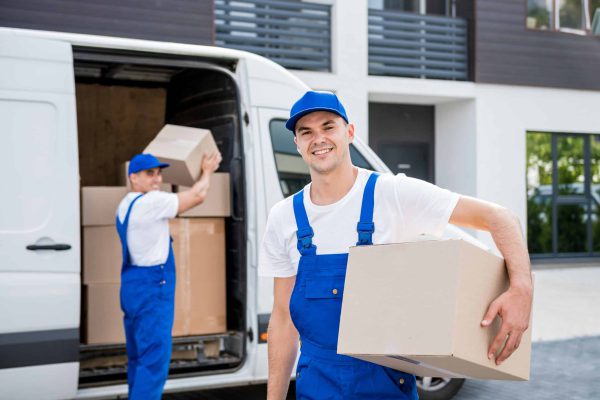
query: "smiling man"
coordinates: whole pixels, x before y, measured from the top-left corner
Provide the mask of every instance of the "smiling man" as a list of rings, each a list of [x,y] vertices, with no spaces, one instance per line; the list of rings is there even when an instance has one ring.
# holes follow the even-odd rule
[[[211,176],[220,164],[221,156],[218,151],[202,160],[201,178],[188,190],[176,194],[158,191],[162,180],[162,169],[170,165],[161,162],[151,154],[138,154],[130,161],[128,173],[133,191],[127,194],[118,206],[116,224],[122,247],[123,256],[120,299],[124,317],[128,363],[128,398],[134,400],[159,400],[168,374],[171,351],[171,334],[174,316],[175,276],[175,262],[169,232],[169,219],[203,202],[209,191]]]
[[[285,400],[289,379],[300,343],[301,356],[296,369],[297,399],[417,399],[415,376],[336,353],[342,295],[327,282],[345,275],[349,246],[396,243],[410,240],[421,234],[441,235],[448,223],[490,231],[498,248],[505,258],[510,280],[510,288],[491,304],[481,323],[486,328],[497,315],[502,316],[502,327],[488,349],[488,357],[501,364],[518,346],[522,335],[528,326],[532,297],[532,287],[528,254],[518,220],[507,210],[497,205],[457,194],[420,180],[403,175],[379,174],[353,166],[350,156],[350,145],[354,138],[354,125],[350,123],[343,106],[334,93],[310,91],[293,105],[286,127],[295,134],[294,141],[310,171],[311,181],[302,191],[279,202],[271,209],[261,251],[260,274],[274,278],[274,302],[268,334],[269,369],[268,400]],[[398,282],[398,290],[402,290],[402,282]]]

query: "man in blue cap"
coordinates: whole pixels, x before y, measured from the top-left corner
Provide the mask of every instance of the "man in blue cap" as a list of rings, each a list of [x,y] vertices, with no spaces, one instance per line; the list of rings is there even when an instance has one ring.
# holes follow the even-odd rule
[[[350,156],[350,144],[354,138],[354,125],[349,122],[345,109],[334,93],[309,91],[293,105],[286,127],[295,135],[294,142],[310,170],[311,182],[302,191],[279,202],[271,209],[261,251],[260,274],[274,278],[274,304],[268,331],[269,375],[268,400],[285,399],[299,342],[301,354],[296,371],[296,391],[298,399],[418,399],[414,376],[336,353],[348,249],[354,245],[396,243],[411,240],[422,234],[441,235],[448,224],[490,231],[497,246],[505,258],[511,286],[491,304],[481,323],[482,327],[488,327],[497,315],[502,316],[502,326],[488,349],[488,357],[500,364],[518,347],[522,334],[528,327],[532,298],[532,286],[528,253],[518,221],[508,210],[497,205],[457,194],[420,180],[403,175],[379,174],[353,166]]]
[[[221,156],[218,151],[203,159],[200,178],[189,190],[176,193],[159,192],[162,181],[161,170],[169,166],[150,154],[138,154],[131,159],[128,172],[133,191],[127,194],[118,206],[116,224],[122,247],[123,259],[121,278],[121,307],[123,311],[128,361],[128,372],[129,400],[159,400],[168,374],[171,352],[171,334],[174,316],[175,276],[175,265],[169,232],[169,219],[203,202],[209,190],[211,176],[220,164]]]

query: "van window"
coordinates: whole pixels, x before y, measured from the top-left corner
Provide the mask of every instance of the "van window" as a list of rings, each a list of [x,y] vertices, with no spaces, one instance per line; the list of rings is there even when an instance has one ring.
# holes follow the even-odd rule
[[[284,197],[287,197],[297,192],[310,182],[310,178],[309,169],[297,151],[296,146],[293,140],[294,136],[290,131],[285,128],[285,120],[277,119],[270,120],[269,126],[276,167],[281,188]],[[354,146],[351,143],[350,148],[351,159],[354,165],[367,169],[373,169],[372,167]]]

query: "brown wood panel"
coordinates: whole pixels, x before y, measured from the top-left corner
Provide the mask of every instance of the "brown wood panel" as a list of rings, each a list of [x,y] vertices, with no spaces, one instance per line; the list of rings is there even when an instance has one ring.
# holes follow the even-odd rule
[[[134,155],[141,152],[156,135],[164,125],[166,104],[166,90],[161,88],[143,88],[119,86],[106,86],[94,84],[76,84],[76,95],[80,176],[81,186],[116,186],[119,182],[120,166]]]
[[[135,0],[105,0],[101,1],[87,0],[0,0],[0,26],[90,34],[198,44],[214,44],[214,2],[210,0],[165,0],[157,1]]]
[[[475,82],[523,85],[579,89],[600,90],[600,74],[597,69],[600,64],[600,36],[583,36],[561,32],[542,31],[526,29],[526,0],[477,0],[475,12],[475,33],[474,78]]]

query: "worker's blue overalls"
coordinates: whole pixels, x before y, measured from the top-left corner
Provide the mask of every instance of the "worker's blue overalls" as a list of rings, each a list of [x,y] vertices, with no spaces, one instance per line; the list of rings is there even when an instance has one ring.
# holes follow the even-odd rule
[[[123,256],[120,299],[123,312],[128,362],[129,400],[160,400],[168,374],[171,351],[172,337],[171,337],[174,315],[175,278],[175,265],[172,247],[170,244],[166,263],[154,266],[137,266],[130,263],[127,241],[127,230],[131,211],[136,201],[141,198],[142,193],[131,202],[122,224],[117,216],[117,230],[121,241]]]
[[[312,244],[313,231],[309,223],[303,200],[303,190],[294,196],[293,205],[297,227],[298,249],[301,253],[294,290],[291,296],[290,307],[291,318],[300,335],[301,345],[301,355],[297,366],[296,383],[297,399],[313,399],[317,400],[334,399],[418,399],[415,377],[409,374],[346,356],[337,354],[337,344],[340,318],[348,253],[316,255],[316,246]],[[373,173],[369,178],[364,190],[358,230],[358,245],[371,245],[374,228],[373,220],[374,190],[378,175]]]

